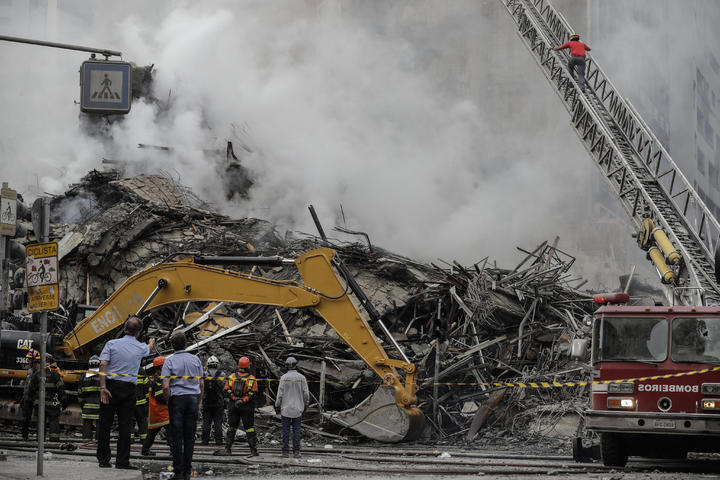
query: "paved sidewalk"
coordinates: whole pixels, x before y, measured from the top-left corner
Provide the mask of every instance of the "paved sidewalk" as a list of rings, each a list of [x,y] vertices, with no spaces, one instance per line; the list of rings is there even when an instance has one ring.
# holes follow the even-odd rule
[[[45,460],[43,466],[44,475],[40,477],[36,476],[37,468],[36,454],[32,453],[9,450],[2,451],[7,460],[0,459],[0,479],[15,480],[69,480],[96,480],[100,478],[104,480],[143,480],[143,473],[139,470],[121,470],[113,468],[100,469],[95,459],[91,457],[80,457],[56,454],[52,454],[51,458]]]

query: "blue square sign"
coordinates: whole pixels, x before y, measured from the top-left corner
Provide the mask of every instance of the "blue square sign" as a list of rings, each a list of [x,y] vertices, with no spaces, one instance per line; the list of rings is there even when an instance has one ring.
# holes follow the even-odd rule
[[[124,62],[100,61],[85,61],[81,67],[81,111],[89,113],[124,114],[130,112],[131,102],[131,64]]]

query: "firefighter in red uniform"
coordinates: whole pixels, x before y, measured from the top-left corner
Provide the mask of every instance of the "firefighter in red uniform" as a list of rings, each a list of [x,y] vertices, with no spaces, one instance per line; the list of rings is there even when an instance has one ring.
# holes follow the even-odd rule
[[[583,93],[585,92],[585,70],[586,66],[585,59],[586,53],[584,52],[592,50],[589,46],[580,41],[580,37],[578,33],[571,34],[568,42],[558,47],[553,47],[553,50],[569,49],[571,57],[568,63],[568,67],[573,78],[575,78],[575,68],[577,68],[577,83]]]
[[[148,378],[149,398],[148,425],[148,435],[143,441],[141,454],[144,456],[151,456],[156,455],[150,449],[158,433],[164,427],[168,444],[170,443],[169,428],[169,414],[167,402],[162,387],[162,381],[159,377],[161,369],[165,361],[165,356],[158,356],[153,360],[152,377]]]
[[[247,357],[241,357],[238,362],[238,371],[230,375],[226,381],[224,390],[229,397],[228,414],[228,429],[225,449],[217,450],[214,455],[230,455],[237,428],[241,420],[245,430],[251,456],[257,456],[257,439],[254,427],[254,411],[258,388],[257,379],[249,373],[250,361]]]

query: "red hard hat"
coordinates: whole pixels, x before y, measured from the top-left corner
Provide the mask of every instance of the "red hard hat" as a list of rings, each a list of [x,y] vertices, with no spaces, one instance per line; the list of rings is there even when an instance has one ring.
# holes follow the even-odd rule
[[[153,361],[153,367],[159,367],[163,365],[166,359],[166,357],[162,356],[157,356]]]
[[[33,350],[29,350],[26,356],[26,358],[30,359],[30,361],[39,361],[40,359],[40,352],[35,349],[31,349]]]
[[[238,362],[238,367],[241,368],[249,368],[250,366],[250,361],[248,357],[241,357]]]

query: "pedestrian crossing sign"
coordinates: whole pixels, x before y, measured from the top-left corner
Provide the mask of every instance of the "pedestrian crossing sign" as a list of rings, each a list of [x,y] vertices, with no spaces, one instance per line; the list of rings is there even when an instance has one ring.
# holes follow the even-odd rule
[[[85,61],[81,67],[81,111],[88,113],[111,114],[125,114],[130,111],[131,101],[131,65],[125,62],[103,61]]]

